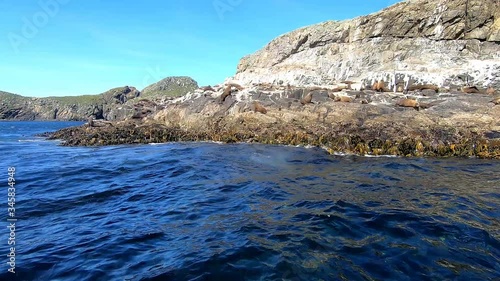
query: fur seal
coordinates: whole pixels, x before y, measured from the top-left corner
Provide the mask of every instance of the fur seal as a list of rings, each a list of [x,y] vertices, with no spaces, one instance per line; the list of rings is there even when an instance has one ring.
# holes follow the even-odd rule
[[[490,87],[487,88],[486,93],[486,94],[490,95],[494,95],[496,91],[495,90],[494,88],[490,86]]]
[[[313,91],[310,92],[300,101],[302,105],[309,104],[307,103],[312,103]]]
[[[354,100],[350,97],[346,96],[338,96],[333,99],[337,102],[348,102],[348,103],[353,101]]]
[[[468,86],[466,87],[462,87],[461,90],[462,92],[467,93],[478,93],[480,92],[478,88],[475,86]]]
[[[385,92],[386,90],[385,86],[385,82],[382,80],[380,80],[376,82],[372,85],[372,90],[374,91],[381,92]]]
[[[417,108],[419,107],[419,103],[416,100],[405,98],[397,101],[396,104],[397,106],[406,107],[410,107]]]
[[[259,112],[263,114],[266,114],[267,112],[266,108],[259,103],[260,102],[255,101],[253,102],[254,112]]]
[[[219,103],[222,104],[225,100],[231,93],[232,87],[231,85],[227,85],[224,90],[222,95],[220,96]]]
[[[495,105],[499,105],[500,103],[500,96],[499,96],[495,98],[491,101],[489,101],[495,104]]]
[[[234,83],[229,83],[227,84],[229,87],[233,87],[235,88],[239,91],[242,91],[244,89],[241,85]]]

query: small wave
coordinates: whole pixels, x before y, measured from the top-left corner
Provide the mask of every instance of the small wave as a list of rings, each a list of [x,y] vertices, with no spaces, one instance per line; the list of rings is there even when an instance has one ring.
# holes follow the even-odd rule
[[[19,142],[44,142],[48,141],[42,138],[38,139],[21,139],[17,141]]]
[[[363,158],[363,157],[370,158],[401,158],[400,156],[394,155],[373,155],[369,154],[359,155],[355,153],[345,152],[333,152],[333,154],[331,155],[343,157],[348,157],[355,156]],[[328,152],[329,150],[329,148],[324,146],[322,146],[321,149]]]
[[[362,155],[361,157],[374,158],[401,158],[400,156],[394,155],[376,155],[364,154],[366,155]]]

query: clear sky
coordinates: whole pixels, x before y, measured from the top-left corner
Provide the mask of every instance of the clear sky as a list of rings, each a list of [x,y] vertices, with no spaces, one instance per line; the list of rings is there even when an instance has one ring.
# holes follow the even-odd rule
[[[0,90],[33,97],[91,94],[97,94],[118,86],[134,86],[141,90],[146,86],[168,76],[191,76],[201,85],[216,84],[233,75],[240,58],[256,51],[278,36],[300,27],[328,20],[342,20],[375,12],[400,1],[396,0],[354,0],[344,1],[322,0],[116,0],[0,0]]]

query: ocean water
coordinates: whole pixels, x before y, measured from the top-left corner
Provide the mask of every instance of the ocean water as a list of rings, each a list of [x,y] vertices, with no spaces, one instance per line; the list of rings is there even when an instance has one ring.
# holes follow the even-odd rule
[[[169,144],[97,147],[61,147],[57,141],[48,141],[33,135],[77,124],[60,122],[0,122],[0,186],[0,217],[4,226],[0,228],[0,280],[500,280],[500,161],[475,159],[379,158],[328,155],[320,149],[248,144],[176,143]],[[15,274],[8,272],[9,236],[7,207],[8,167],[15,167],[16,208],[15,251]]]

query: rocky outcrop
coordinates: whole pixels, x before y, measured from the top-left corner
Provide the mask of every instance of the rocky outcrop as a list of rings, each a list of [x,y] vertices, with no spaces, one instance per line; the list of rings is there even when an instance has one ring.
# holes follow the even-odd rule
[[[98,128],[87,125],[64,129],[52,134],[51,138],[62,139],[64,145],[103,145],[129,143],[152,143],[178,141],[257,142],[267,144],[308,145],[322,147],[331,153],[353,153],[363,155],[440,156],[478,157],[500,159],[500,109],[498,93],[500,72],[499,11],[498,0],[411,0],[394,5],[378,13],[343,22],[327,22],[303,28],[281,36],[256,53],[242,59],[238,67],[238,73],[220,85],[201,88],[175,99],[144,104],[136,118]],[[147,111],[154,106],[157,113]]]
[[[165,101],[177,96],[190,92],[197,88],[197,82],[188,77],[169,77],[146,88],[144,93],[134,87],[128,86],[120,87],[112,89],[98,95],[71,96],[61,97],[32,98],[4,92],[0,92],[0,119],[21,120],[86,120],[90,117],[97,119],[103,119],[113,121],[126,119],[131,117],[137,115],[138,111],[143,111],[144,100]],[[145,110],[146,115],[152,115],[159,107],[152,106]]]
[[[433,90],[414,91],[407,94],[385,92],[345,90],[338,92],[322,88],[286,87],[249,87],[239,90],[233,88],[221,104],[220,98],[228,87],[222,85],[211,91],[198,90],[188,95],[166,102],[163,109],[148,117],[119,122],[104,129],[85,126],[65,129],[55,133],[52,138],[63,139],[65,145],[102,145],[132,143],[153,143],[175,141],[255,142],[273,144],[321,146],[331,153],[353,153],[365,155],[445,156],[500,158],[500,106],[494,105],[495,97],[487,94],[469,94],[458,92],[437,93]],[[313,96],[309,103],[300,102],[307,96]]]
[[[176,77],[168,77],[158,82],[147,87],[142,90],[142,97],[147,99],[159,101],[163,99],[174,97],[178,97],[193,91],[199,87],[196,81],[189,77],[183,76],[178,76]]]
[[[398,85],[419,84],[434,84],[441,87],[456,88],[468,83],[485,88],[489,86],[500,88],[500,3],[496,0],[406,0],[376,13],[345,21],[330,21],[302,28],[283,35],[275,39],[262,49],[240,60],[234,79],[244,84],[265,83],[300,85],[334,85],[343,80],[351,80],[358,82],[352,87],[361,88],[372,85],[375,81],[384,80],[391,90]]]

